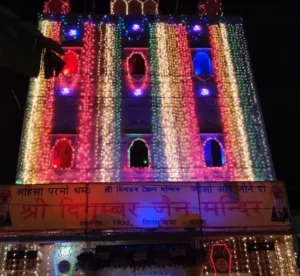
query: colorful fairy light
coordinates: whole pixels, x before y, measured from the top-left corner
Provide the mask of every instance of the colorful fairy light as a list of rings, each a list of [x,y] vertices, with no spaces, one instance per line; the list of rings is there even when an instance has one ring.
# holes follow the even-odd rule
[[[121,19],[118,25],[109,23],[104,25],[101,38],[105,47],[99,49],[104,51],[102,60],[100,57],[102,64],[98,64],[98,72],[101,65],[104,69],[103,85],[103,89],[99,90],[98,97],[102,100],[102,104],[98,110],[96,131],[100,131],[98,135],[97,133],[95,138],[100,140],[100,144],[98,150],[99,166],[100,168],[96,178],[102,182],[117,181],[119,180],[121,137],[121,127],[120,123],[121,119],[121,100],[120,96],[121,90],[121,82],[120,78],[121,74],[121,29],[124,23]],[[102,56],[101,51],[97,55]],[[97,126],[101,124],[101,128]],[[100,30],[102,27],[100,24]]]
[[[224,24],[217,25],[209,26],[210,34],[213,51],[214,66],[217,77],[219,98],[219,105],[221,108],[221,115],[225,133],[227,133],[227,136],[225,140],[225,146],[227,154],[226,160],[227,159],[230,167],[236,167],[235,174],[233,178],[242,180],[251,181],[255,180],[255,176],[253,170],[250,156],[249,147],[247,140],[247,136],[243,122],[243,118],[244,116],[241,107],[241,103],[238,92],[237,82],[232,61],[230,49],[228,43],[227,32]],[[223,107],[228,107],[228,105],[232,107],[230,111]]]
[[[246,130],[252,164],[253,167],[256,172],[256,180],[274,180],[275,178],[268,145],[261,112],[259,108],[259,102],[256,94],[253,74],[251,69],[248,50],[244,32],[242,24],[238,24],[230,25],[232,24],[226,26],[228,33],[228,41],[231,49],[233,65],[236,72],[237,82],[239,90],[239,94],[241,99],[244,103],[242,107],[244,118],[244,124]]]
[[[31,92],[44,100],[45,105],[36,98],[29,104],[25,119],[24,136],[26,141],[22,142],[20,157],[20,176],[17,180],[18,183],[46,183],[49,172],[52,141],[49,135],[54,128],[55,98],[54,91],[66,96],[80,91],[78,116],[79,124],[76,151],[76,165],[80,173],[81,180],[109,181],[120,180],[121,128],[121,64],[129,73],[129,61],[133,54],[140,54],[145,62],[145,76],[140,80],[134,80],[130,74],[125,77],[126,90],[137,98],[150,91],[149,78],[151,73],[152,126],[153,134],[153,162],[155,170],[153,179],[162,181],[173,180],[248,180],[273,180],[271,160],[263,126],[262,116],[260,111],[254,85],[242,27],[238,24],[234,25],[223,24],[209,26],[217,84],[218,102],[220,107],[224,136],[224,149],[228,166],[220,168],[205,168],[203,146],[200,141],[200,130],[196,110],[195,95],[191,71],[191,58],[188,43],[186,24],[150,23],[150,45],[149,49],[151,62],[148,61],[148,54],[146,50],[134,50],[121,62],[121,38],[123,25],[108,23],[102,23],[99,28],[100,35],[99,46],[100,58],[96,57],[96,29],[92,22],[86,22],[84,28],[84,38],[82,55],[78,49],[67,52],[66,56],[73,55],[76,67],[67,68],[58,80],[43,80],[43,72],[36,81],[32,79]],[[54,37],[59,40],[61,27],[59,22],[44,20],[43,31],[50,37]],[[83,80],[81,89],[72,81],[74,74]],[[211,91],[204,86],[200,91],[200,95],[209,96]],[[99,69],[97,78],[94,77],[97,60]],[[90,170],[97,167],[95,175]],[[259,115],[254,117],[252,111]],[[97,111],[92,107],[97,106]]]
[[[69,0],[46,0],[44,6],[43,13],[47,14],[50,13],[66,14],[70,12],[70,7]]]
[[[86,180],[88,174],[87,170],[93,166],[93,159],[91,143],[92,123],[93,110],[91,109],[91,105],[93,105],[95,99],[94,94],[94,90],[92,86],[94,81],[93,76],[93,72],[95,69],[95,47],[96,43],[95,38],[95,24],[89,21],[84,23],[84,37],[83,39],[84,43],[82,55],[82,92],[80,104],[79,121],[79,133],[78,138],[76,159],[77,168],[81,170],[80,177],[78,177],[82,180]]]
[[[130,62],[131,58],[135,55],[139,55],[143,58],[145,66],[145,75],[148,75],[149,73],[149,65],[146,57],[144,53],[140,51],[132,51],[128,57],[126,59],[126,65],[127,75],[128,73],[131,77],[130,68]]]
[[[54,80],[45,80],[44,75],[44,70],[42,70],[38,78],[31,78],[30,85],[27,108],[24,120],[24,127],[19,159],[19,168],[16,182],[24,184],[34,184],[38,181],[37,177],[38,166],[43,166],[45,163],[39,161],[43,158],[47,155],[41,155],[41,148],[39,147],[45,148],[46,145],[49,145],[49,134],[51,126],[51,122],[53,114],[54,84]],[[40,29],[44,36],[58,40],[59,38],[60,26],[59,22],[45,20],[40,23]],[[39,100],[46,97],[46,106]],[[43,68],[43,58],[40,66]],[[46,121],[43,120],[44,117]]]
[[[191,53],[189,47],[189,43],[187,37],[187,30],[185,26],[179,25],[177,28],[177,33],[176,37],[177,41],[177,45],[179,50],[180,64],[179,62],[180,73],[179,75],[183,76],[183,95],[184,103],[185,127],[185,131],[189,147],[188,149],[189,161],[189,167],[193,169],[193,178],[198,179],[204,179],[203,173],[204,159],[203,149],[200,143],[199,134],[201,131],[196,113],[196,106],[194,88],[193,90],[192,74]],[[209,179],[214,179],[211,174]]]
[[[229,258],[228,261],[228,275],[231,276],[232,276],[232,255],[227,245],[228,244],[222,243],[214,243],[211,248],[210,255],[210,261],[213,267],[214,271],[214,275],[217,276],[218,271],[216,265],[216,263],[213,257],[214,253],[214,249],[219,247],[220,248],[225,248],[226,254],[227,252]]]

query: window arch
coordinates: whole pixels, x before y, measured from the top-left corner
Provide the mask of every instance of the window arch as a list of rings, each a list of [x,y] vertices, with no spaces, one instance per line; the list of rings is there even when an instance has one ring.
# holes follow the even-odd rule
[[[68,0],[46,0],[44,6],[43,13],[51,13],[66,14],[70,12],[70,5]]]
[[[134,52],[128,57],[127,62],[127,69],[129,74],[132,75],[144,75],[148,72],[147,71],[146,59],[142,53],[138,53]]]
[[[144,14],[155,14],[159,13],[157,11],[157,5],[153,0],[149,0],[145,2],[144,5]]]
[[[79,59],[77,54],[73,51],[67,51],[65,55],[62,58],[62,59],[65,63],[65,64],[62,71],[63,76],[67,77],[71,77],[77,73],[78,73],[79,67]]]
[[[225,165],[225,160],[224,151],[223,147],[218,140],[210,138],[211,139],[206,140],[205,144],[204,145],[204,155],[205,163],[207,167],[221,167]]]
[[[197,75],[211,75],[212,73],[212,63],[210,58],[207,53],[202,52],[198,52],[200,53],[197,53],[193,60],[194,68],[194,74]]]
[[[142,6],[140,2],[136,0],[131,0],[128,5],[128,14],[133,15],[141,15],[142,13]]]
[[[145,141],[141,139],[137,139],[132,142],[132,143],[128,151],[129,157],[129,167],[134,168],[145,168],[150,167],[150,151],[146,141]]]
[[[61,140],[57,140],[55,146],[53,147],[52,154],[52,167],[56,169],[65,169],[70,168],[72,167],[74,150],[72,146],[70,141],[66,139],[59,139]]]
[[[127,3],[125,1],[121,0],[117,0],[114,2],[112,2],[112,14],[127,14]]]

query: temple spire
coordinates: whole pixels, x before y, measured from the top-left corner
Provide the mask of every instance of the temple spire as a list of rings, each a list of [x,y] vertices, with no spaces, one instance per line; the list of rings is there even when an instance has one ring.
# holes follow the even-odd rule
[[[200,14],[204,16],[220,16],[223,14],[222,7],[222,0],[199,0],[198,7],[198,14]]]
[[[70,5],[69,0],[45,0],[44,5],[43,13],[50,13],[65,14],[70,13],[71,9],[70,10]]]

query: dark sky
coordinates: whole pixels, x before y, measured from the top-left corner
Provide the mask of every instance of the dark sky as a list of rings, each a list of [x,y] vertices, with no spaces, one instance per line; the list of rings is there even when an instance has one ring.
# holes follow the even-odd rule
[[[298,186],[298,173],[300,169],[300,149],[297,135],[300,116],[300,92],[298,88],[299,72],[299,45],[296,41],[300,26],[298,18],[298,12],[290,0],[256,1],[244,0],[240,1],[224,0],[224,14],[242,16],[244,20],[251,58],[267,129],[270,144],[278,179],[286,181],[289,187]],[[17,161],[25,100],[27,92],[28,80],[24,77],[0,67],[0,79],[1,145],[1,159],[3,163],[1,172],[0,183],[13,183]],[[18,14],[21,19],[37,22],[37,13],[42,10],[43,0],[4,0],[5,4]],[[179,4],[179,10],[187,14],[194,14],[197,0],[181,0]],[[176,0],[160,0],[160,10],[167,15],[175,12]],[[109,0],[95,0],[97,13],[107,13],[109,9]],[[84,12],[84,1],[71,0],[71,5],[74,12]],[[22,105],[22,109],[19,109],[9,89],[14,89]],[[290,201],[296,208],[298,189],[291,193]],[[91,0],[86,0],[86,9],[89,13]],[[269,4],[260,4],[264,2]]]

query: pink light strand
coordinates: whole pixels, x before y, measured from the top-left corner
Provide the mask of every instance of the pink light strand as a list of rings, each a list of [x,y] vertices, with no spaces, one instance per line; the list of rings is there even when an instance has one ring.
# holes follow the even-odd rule
[[[44,109],[45,109],[44,115],[42,121],[43,121],[41,133],[41,149],[39,153],[39,160],[38,164],[39,164],[38,180],[41,184],[47,181],[48,175],[48,170],[50,166],[51,160],[50,160],[52,155],[51,152],[51,139],[50,134],[52,130],[53,126],[54,110],[54,103],[55,97],[54,93],[55,79],[54,77],[46,81],[46,101]],[[61,22],[51,22],[52,27],[51,34],[50,38],[51,38],[59,42],[60,40]]]
[[[200,129],[198,129],[198,121],[196,115],[196,105],[191,76],[192,74],[191,68],[192,68],[190,52],[188,44],[187,36],[187,32],[185,27],[180,24],[177,28],[177,43],[179,50],[179,55],[181,74],[182,79],[183,83],[183,89],[184,111],[185,117],[186,127],[185,127],[188,140],[185,142],[189,144],[190,158],[190,167],[193,168],[193,176],[200,180],[203,180],[203,172],[204,162],[203,151],[201,146],[200,137]]]
[[[85,22],[84,33],[84,39],[83,37],[84,45],[82,55],[82,82],[81,97],[79,115],[79,126],[78,143],[77,166],[81,169],[80,176],[80,180],[85,180],[88,175],[88,171],[92,166],[91,140],[92,124],[92,108],[94,99],[93,95],[94,91],[93,82],[93,76],[95,69],[95,25],[90,22]]]
[[[236,172],[234,168],[236,168],[236,160],[233,147],[233,138],[230,132],[234,131],[232,123],[233,117],[228,107],[226,91],[226,78],[224,75],[225,73],[222,67],[224,52],[224,50],[218,41],[218,39],[221,35],[219,30],[217,26],[209,26],[209,33],[210,41],[212,48],[213,65],[215,74],[216,74],[217,87],[219,95],[218,96],[218,106],[220,107],[221,117],[223,127],[224,135],[225,152],[226,160],[226,165],[228,168],[229,178],[232,180],[236,180],[237,178]]]

